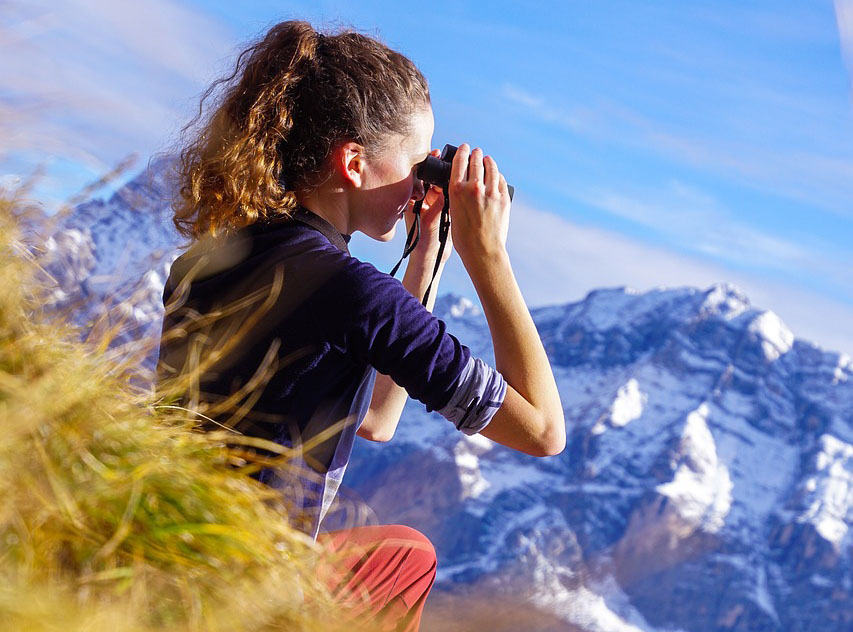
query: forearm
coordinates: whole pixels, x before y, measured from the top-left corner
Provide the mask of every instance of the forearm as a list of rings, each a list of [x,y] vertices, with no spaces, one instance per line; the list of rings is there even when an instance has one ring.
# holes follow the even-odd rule
[[[402,282],[403,286],[419,300],[422,300],[431,281],[437,255],[437,249],[427,254],[416,257],[414,253],[410,256]],[[438,285],[446,263],[446,255],[445,260],[440,263],[435,278],[432,282],[432,288],[425,308],[432,312],[436,298]]]
[[[487,437],[532,453],[546,453],[559,452],[565,440],[565,424],[559,395],[549,362],[537,330],[518,286],[506,250],[496,251],[468,261],[467,268],[480,298],[488,324],[494,347],[496,367],[520,398],[510,394],[504,411],[499,410],[492,422],[482,433]]]
[[[398,385],[387,375],[377,373],[373,394],[368,412],[363,422],[359,435],[365,438],[376,441],[386,441],[392,438],[408,396],[406,390]],[[424,256],[410,257],[402,282],[403,286],[414,296],[421,301],[431,280],[435,257]],[[429,311],[433,310],[439,282],[444,266],[443,261],[436,275],[426,307]]]

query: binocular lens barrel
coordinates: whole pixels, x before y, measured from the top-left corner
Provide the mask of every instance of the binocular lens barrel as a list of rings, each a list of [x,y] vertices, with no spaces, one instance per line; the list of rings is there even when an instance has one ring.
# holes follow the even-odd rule
[[[446,144],[439,157],[429,156],[419,164],[416,173],[417,177],[425,183],[435,185],[441,187],[446,187],[449,183],[453,158],[458,147]],[[512,200],[514,193],[514,186],[508,185],[510,199]]]
[[[426,183],[441,186],[448,185],[451,172],[451,162],[446,162],[435,156],[429,156],[418,166],[417,173],[417,177]]]

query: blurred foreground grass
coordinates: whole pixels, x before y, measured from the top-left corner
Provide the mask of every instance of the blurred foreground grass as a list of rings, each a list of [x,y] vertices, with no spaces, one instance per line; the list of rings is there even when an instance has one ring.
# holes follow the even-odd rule
[[[38,272],[38,259],[20,242],[21,219],[28,213],[14,197],[0,194],[0,527],[0,630],[166,630],[341,630],[332,601],[315,573],[322,554],[309,538],[289,527],[276,494],[231,465],[235,460],[221,436],[190,431],[192,420],[181,408],[155,408],[154,395],[144,388],[132,354],[111,354],[108,336],[84,342],[61,317],[42,310],[45,279]]]

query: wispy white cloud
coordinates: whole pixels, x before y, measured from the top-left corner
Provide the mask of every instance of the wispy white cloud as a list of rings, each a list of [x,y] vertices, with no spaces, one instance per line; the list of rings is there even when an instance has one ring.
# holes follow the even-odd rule
[[[528,109],[541,119],[565,130],[574,133],[593,133],[595,129],[592,112],[578,108],[570,110],[548,103],[544,97],[534,94],[516,85],[506,82],[501,89],[504,97]]]
[[[107,0],[70,0],[60,3],[38,1],[26,3],[14,0],[4,3],[0,27],[0,74],[5,78],[0,93],[0,158],[16,155],[20,164],[22,154],[47,164],[58,157],[83,165],[100,174],[134,151],[146,156],[164,147],[197,105],[197,96],[211,78],[221,72],[233,46],[233,38],[224,26],[205,14],[173,0],[150,0],[144,3],[118,3]]]
[[[815,236],[800,234],[794,240],[775,236],[766,229],[748,224],[738,218],[737,214],[708,193],[673,180],[657,188],[628,188],[621,190],[576,188],[566,192],[567,196],[642,226],[676,246],[680,252],[702,256],[722,266],[742,267],[789,276],[794,281],[806,274],[853,300],[853,252],[830,247]]]
[[[787,240],[776,238],[736,220],[731,212],[709,194],[673,179],[658,190],[631,190],[619,193],[611,190],[572,191],[570,195],[583,202],[652,229],[681,243],[685,249],[708,253],[732,262],[769,267],[787,268],[802,265],[809,260],[810,252],[797,243]]]
[[[761,86],[739,86],[737,101],[753,104],[742,113],[721,108],[714,113],[715,120],[704,120],[698,115],[680,125],[667,110],[648,115],[638,109],[609,98],[600,98],[588,103],[558,104],[515,84],[504,84],[502,92],[506,99],[525,108],[535,117],[562,130],[600,142],[655,153],[671,160],[723,175],[753,188],[823,208],[846,217],[853,217],[853,208],[850,204],[853,175],[853,157],[848,144],[838,137],[838,130],[832,121],[825,121],[826,103],[809,101],[805,95],[778,93]],[[775,128],[757,117],[756,108],[760,102],[772,109]],[[700,88],[708,94],[731,87],[712,86],[709,79]],[[791,121],[791,126],[780,128],[780,120]]]
[[[853,251],[835,249],[816,236],[802,232],[794,238],[784,238],[772,235],[768,229],[746,223],[735,212],[709,193],[674,179],[655,187],[650,185],[634,186],[623,185],[619,188],[589,187],[576,183],[564,190],[566,197],[631,222],[678,252],[710,262],[723,268],[743,268],[790,278],[793,284],[806,277],[820,280],[824,287],[853,301]]]

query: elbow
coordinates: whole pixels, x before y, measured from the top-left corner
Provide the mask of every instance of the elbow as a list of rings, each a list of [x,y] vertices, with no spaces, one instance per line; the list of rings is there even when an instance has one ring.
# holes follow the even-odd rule
[[[394,429],[371,430],[363,427],[356,433],[361,437],[372,442],[379,442],[384,443],[390,441],[394,435]]]
[[[562,453],[566,446],[566,429],[564,417],[561,410],[558,414],[552,415],[546,426],[546,430],[540,435],[540,439],[537,443],[535,456],[542,457],[556,456]]]
[[[566,446],[566,440],[564,435],[562,438],[546,439],[541,441],[536,447],[535,451],[530,452],[533,456],[542,457],[548,457],[557,456],[563,452]]]
[[[390,441],[394,436],[394,430],[382,432],[377,434],[373,440],[373,441],[385,443]]]

